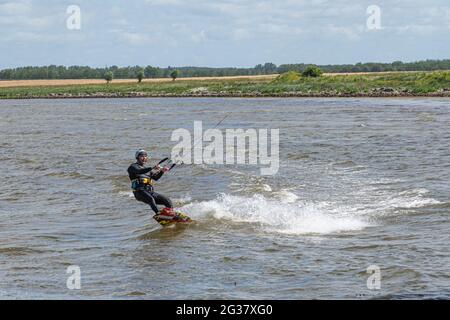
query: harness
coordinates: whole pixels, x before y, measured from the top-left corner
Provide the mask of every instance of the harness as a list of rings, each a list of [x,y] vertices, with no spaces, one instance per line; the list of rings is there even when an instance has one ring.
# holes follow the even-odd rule
[[[153,188],[153,183],[152,179],[148,178],[136,178],[138,179],[133,179],[131,182],[131,189],[134,191],[148,190],[152,190]]]

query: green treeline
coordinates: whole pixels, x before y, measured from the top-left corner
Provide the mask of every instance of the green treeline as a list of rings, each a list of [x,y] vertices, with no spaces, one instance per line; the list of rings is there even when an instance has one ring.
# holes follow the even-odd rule
[[[396,61],[392,63],[359,63],[352,65],[349,64],[345,65],[322,65],[318,66],[323,72],[330,73],[345,73],[368,72],[385,72],[408,71],[427,71],[450,70],[450,59],[445,60],[428,60],[406,63],[400,61]],[[278,73],[282,73],[290,71],[294,71],[302,73],[309,65],[307,64],[286,64],[278,66]]]
[[[263,64],[259,64],[252,68],[220,68],[198,67],[170,67],[164,68],[149,66],[144,67],[138,66],[134,66],[122,67],[114,66],[103,68],[93,68],[86,66],[72,66],[68,67],[55,65],[35,67],[31,66],[0,70],[0,80],[52,79],[103,79],[107,73],[112,72],[114,79],[127,79],[138,78],[143,71],[145,78],[170,78],[174,70],[178,70],[177,78],[192,77],[209,77],[232,76],[261,75],[281,73],[290,71],[294,71],[302,73],[310,65],[306,64],[283,64],[278,66],[272,63],[267,63]],[[429,60],[407,63],[399,61],[391,63],[359,63],[352,65],[324,65],[318,66],[323,72],[330,73],[374,72],[393,71],[421,71],[450,70],[450,59],[446,60]]]

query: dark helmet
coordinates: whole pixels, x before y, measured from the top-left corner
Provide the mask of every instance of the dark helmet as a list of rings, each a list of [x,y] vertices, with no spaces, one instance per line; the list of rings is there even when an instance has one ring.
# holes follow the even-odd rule
[[[137,160],[140,155],[144,155],[147,156],[148,154],[146,150],[141,149],[137,151],[136,150],[135,157]]]

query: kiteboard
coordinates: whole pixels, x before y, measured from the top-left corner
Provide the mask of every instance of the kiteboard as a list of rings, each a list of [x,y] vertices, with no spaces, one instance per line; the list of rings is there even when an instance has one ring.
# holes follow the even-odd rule
[[[193,221],[191,218],[186,215],[182,213],[169,208],[164,208],[157,213],[159,214],[155,214],[153,217],[159,224],[163,226],[167,226],[175,224],[187,224]]]

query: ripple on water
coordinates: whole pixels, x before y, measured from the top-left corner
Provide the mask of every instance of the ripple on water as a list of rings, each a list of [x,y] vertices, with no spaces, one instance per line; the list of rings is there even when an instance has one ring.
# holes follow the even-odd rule
[[[123,294],[123,296],[129,297],[133,297],[146,296],[146,293],[144,292],[138,291],[135,291],[131,292]]]
[[[0,255],[3,254],[9,256],[21,256],[37,254],[41,254],[49,251],[40,250],[32,248],[26,247],[0,247]]]

